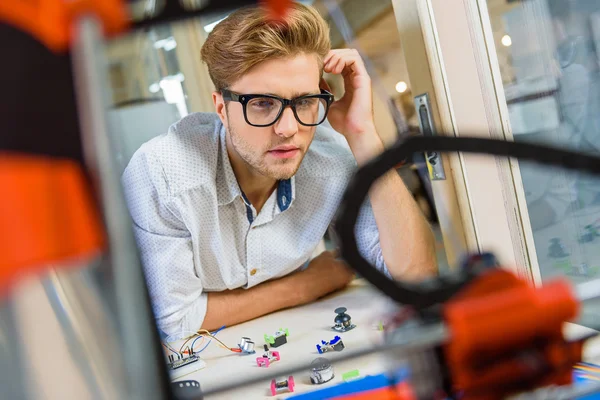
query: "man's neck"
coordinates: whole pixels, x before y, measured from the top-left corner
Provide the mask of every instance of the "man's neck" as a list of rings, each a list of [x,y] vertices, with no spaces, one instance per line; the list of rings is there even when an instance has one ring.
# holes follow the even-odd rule
[[[231,149],[229,140],[227,140],[227,150],[229,158],[234,174],[241,189],[247,198],[254,207],[258,215],[266,202],[277,186],[277,181],[256,172],[241,158],[235,150]]]

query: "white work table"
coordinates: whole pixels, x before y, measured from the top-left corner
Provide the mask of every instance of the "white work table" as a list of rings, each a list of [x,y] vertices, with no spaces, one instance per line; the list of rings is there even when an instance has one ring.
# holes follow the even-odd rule
[[[210,396],[206,399],[240,399],[285,398],[292,394],[285,391],[273,398],[270,392],[270,376],[278,371],[304,365],[308,366],[315,358],[325,357],[332,361],[336,377],[331,381],[321,385],[310,384],[309,368],[293,375],[296,387],[294,394],[320,389],[342,382],[342,374],[358,368],[361,377],[371,374],[379,374],[385,370],[384,357],[378,354],[373,354],[350,360],[334,362],[337,357],[381,343],[383,333],[377,329],[377,324],[385,313],[389,313],[393,308],[392,303],[383,295],[363,280],[357,279],[351,283],[348,288],[310,304],[278,312],[232,327],[226,328],[218,333],[217,337],[230,347],[235,347],[242,337],[250,337],[256,344],[256,354],[246,355],[230,352],[220,347],[214,340],[200,355],[206,363],[206,367],[176,380],[193,379],[199,381],[204,392],[228,384],[237,386],[237,389]],[[268,368],[256,366],[256,358],[264,352],[264,334],[272,335],[280,328],[286,328],[290,331],[286,344],[273,349],[280,352],[281,361],[274,361]],[[338,333],[331,329],[336,315],[334,309],[345,306],[356,327],[350,331]],[[315,346],[322,340],[331,340],[337,335],[341,337],[346,348],[342,351],[319,354]],[[265,376],[264,382],[244,387],[239,386],[239,381]],[[196,351],[204,345],[196,345]]]
[[[383,343],[383,333],[377,327],[377,323],[396,309],[392,302],[365,281],[357,279],[346,289],[313,303],[275,313],[241,324],[221,330],[216,336],[230,347],[236,347],[242,337],[248,337],[255,342],[256,355],[241,355],[222,348],[214,341],[199,355],[206,364],[205,368],[190,373],[175,380],[193,379],[200,382],[203,391],[211,391],[226,386],[234,388],[204,397],[208,400],[219,399],[282,399],[301,393],[323,389],[343,382],[341,374],[358,369],[361,377],[379,374],[390,369],[390,359],[381,354],[371,354],[347,360],[336,361],[339,357]],[[281,361],[274,361],[268,368],[256,366],[256,357],[263,355],[264,334],[272,335],[281,328],[290,330],[287,343],[271,350],[280,351]],[[325,357],[331,361],[335,372],[335,379],[320,385],[313,385],[310,381],[310,363],[317,357]],[[283,392],[272,397],[270,390],[271,376],[280,372],[302,366],[307,366],[294,374],[295,393]],[[334,309],[345,306],[356,327],[348,332],[338,333],[331,329],[336,315]],[[318,354],[316,346],[322,340],[331,340],[337,335],[341,337],[346,348],[342,351]],[[597,363],[600,346],[599,339],[589,341],[584,350],[584,359]],[[567,323],[568,335],[579,336],[588,329]],[[260,383],[246,385],[241,382],[264,377]],[[196,351],[204,346],[206,342],[195,346]]]

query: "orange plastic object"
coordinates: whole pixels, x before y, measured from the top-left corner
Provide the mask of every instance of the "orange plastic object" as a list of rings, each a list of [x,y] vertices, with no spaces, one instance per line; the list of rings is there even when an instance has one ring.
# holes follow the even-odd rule
[[[0,293],[5,292],[9,285],[22,274],[38,272],[49,264],[57,261],[74,260],[95,256],[103,247],[103,227],[87,182],[79,165],[73,161],[4,153],[0,155],[0,186],[2,190],[0,206]]]
[[[279,21],[283,20],[288,10],[292,4],[293,0],[262,0],[263,4],[268,11],[271,18]]]
[[[55,52],[63,52],[68,50],[72,32],[72,22],[77,18],[85,14],[94,15],[101,20],[105,35],[111,36],[125,30],[128,25],[128,18],[126,6],[124,0],[19,0],[1,0],[0,5],[0,21],[13,25],[31,35]]]
[[[495,269],[485,273],[444,306],[444,316],[450,331],[451,340],[443,347],[454,391],[464,392],[463,399],[499,399],[516,392],[552,384],[564,385],[571,382],[573,364],[581,360],[582,342],[567,343],[562,335],[563,323],[574,319],[579,312],[579,305],[571,290],[570,284],[564,281],[554,281],[536,289],[506,270]]]

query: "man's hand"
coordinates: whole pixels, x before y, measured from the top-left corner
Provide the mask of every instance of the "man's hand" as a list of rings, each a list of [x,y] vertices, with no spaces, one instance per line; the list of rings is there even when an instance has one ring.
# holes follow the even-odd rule
[[[376,131],[374,122],[371,80],[368,74],[363,61],[357,50],[351,49],[334,49],[324,58],[324,71],[333,74],[342,74],[344,81],[344,95],[330,106],[328,114],[328,119],[333,129],[345,136],[358,163],[360,165],[384,150],[384,146]]]
[[[334,49],[324,58],[324,71],[333,74],[342,74],[344,81],[344,94],[342,98],[334,102],[329,109],[328,118],[333,128],[344,135],[350,140],[355,136],[374,131],[372,97],[371,81],[358,50],[350,49]]]
[[[308,303],[335,291],[346,287],[354,277],[354,272],[348,267],[344,261],[337,259],[334,252],[325,251],[311,261],[307,269],[297,272],[293,279],[295,282],[294,289],[298,295],[298,304]]]

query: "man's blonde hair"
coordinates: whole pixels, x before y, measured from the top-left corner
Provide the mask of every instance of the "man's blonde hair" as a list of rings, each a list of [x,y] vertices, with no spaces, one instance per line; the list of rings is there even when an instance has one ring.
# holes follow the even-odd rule
[[[268,20],[264,10],[260,7],[245,7],[234,12],[221,22],[217,24],[209,35],[201,50],[202,60],[207,64],[210,76],[217,90],[225,89],[238,80],[254,66],[266,60],[293,56],[303,53],[317,55],[321,74],[323,66],[323,60],[331,47],[328,24],[314,8],[294,2],[282,23]]]

